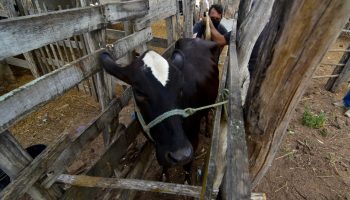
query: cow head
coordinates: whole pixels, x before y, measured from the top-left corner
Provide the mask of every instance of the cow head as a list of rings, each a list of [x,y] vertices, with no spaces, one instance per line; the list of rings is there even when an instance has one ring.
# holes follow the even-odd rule
[[[180,108],[182,92],[182,88],[184,80],[181,70],[184,64],[184,57],[181,51],[175,51],[170,62],[154,51],[147,51],[126,67],[122,67],[115,63],[110,54],[106,52],[102,53],[100,57],[104,68],[107,72],[132,86],[134,97],[137,105],[146,123],[150,122],[157,117],[165,112],[176,108]],[[184,165],[190,161],[193,154],[193,147],[186,136],[182,127],[182,118],[179,116],[173,116],[164,120],[160,123],[150,129],[150,134],[154,141],[156,148],[157,159],[160,164],[164,166]]]

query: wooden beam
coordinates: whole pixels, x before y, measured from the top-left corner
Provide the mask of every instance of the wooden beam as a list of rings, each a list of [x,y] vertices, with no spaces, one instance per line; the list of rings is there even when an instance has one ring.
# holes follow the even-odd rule
[[[129,1],[124,1],[106,4],[105,7],[105,14],[107,21],[111,22],[115,21],[128,20],[138,18],[147,14],[148,12],[149,7],[148,2],[147,0],[127,0]]]
[[[63,39],[85,32],[94,30],[102,27],[103,22],[103,17],[100,12],[101,6],[96,7],[91,7],[72,9],[46,13],[15,18],[8,20],[0,20],[0,27],[0,44],[3,48],[0,49],[0,59],[20,54]]]
[[[183,36],[186,38],[192,38],[193,36],[193,12],[195,1],[193,0],[182,0],[183,5],[184,25],[184,30]]]
[[[43,174],[47,174],[48,178],[43,182],[43,186],[50,186],[52,177],[55,177],[58,172],[62,172],[67,165],[72,162],[76,155],[82,150],[83,146],[92,141],[100,132],[117,114],[127,103],[131,95],[131,89],[128,89],[121,98],[113,101],[106,111],[104,111],[83,130],[74,130],[77,132],[67,133],[62,133],[62,136],[58,139],[56,143],[50,146],[39,156],[18,174],[17,178],[5,189],[0,194],[0,199],[17,199],[27,191]],[[116,146],[122,146],[126,141],[129,145],[132,140],[139,132],[139,126],[132,124],[129,129],[116,140]],[[103,165],[108,165],[108,162],[103,163],[102,161],[97,167],[98,170]],[[109,156],[116,158],[123,156],[111,151],[115,154]],[[16,191],[21,187],[21,191]],[[103,170],[106,172],[106,166]],[[128,137],[124,134],[129,134]],[[117,161],[109,161],[112,162],[119,162]]]
[[[124,37],[125,35],[125,31],[116,30],[112,29],[106,29],[107,31],[107,39],[110,40],[118,40]]]
[[[147,28],[142,30],[138,32],[136,32],[123,38],[124,39],[120,40],[117,41],[119,45],[117,46],[113,45],[113,54],[114,54],[116,58],[120,58],[127,52],[130,50],[132,50],[144,43],[150,41],[152,38],[152,32],[150,27]]]
[[[334,77],[328,80],[325,86],[325,89],[332,92],[336,92],[338,88],[339,87],[332,87],[335,86],[335,81],[336,83],[337,79],[338,78]],[[344,50],[346,50],[339,61],[339,64],[347,63],[347,62],[350,58],[350,45],[348,45],[346,49]],[[339,75],[343,70],[345,65],[343,66],[336,66],[333,71],[332,74],[333,75]]]
[[[169,17],[164,20],[166,20],[166,24],[167,40],[167,45],[168,45],[172,44],[175,40],[174,27],[175,20],[175,16],[170,16],[172,17]],[[165,49],[167,47],[166,45]]]
[[[267,28],[268,32],[258,56],[257,64],[249,90],[245,110],[246,126],[246,130],[248,134],[248,144],[250,164],[250,172],[253,188],[258,184],[267,171],[275,157],[277,151],[282,141],[292,115],[297,105],[309,83],[318,65],[332,43],[334,43],[340,31],[349,18],[350,8],[350,1],[336,0],[326,0],[322,1],[314,0],[291,1],[285,0],[280,0],[275,2],[270,21]]]
[[[256,1],[255,5],[244,20],[240,26],[236,34],[237,38],[237,47],[238,63],[240,71],[241,76],[240,77],[240,85],[242,85],[242,90],[241,94],[243,103],[244,105],[246,97],[250,81],[250,75],[248,69],[248,63],[254,46],[260,34],[269,20],[271,13],[272,7],[274,3],[274,0],[262,0],[260,1]]]
[[[13,57],[9,57],[5,59],[6,63],[10,64],[11,65],[24,68],[29,69],[29,65],[27,61],[25,60]]]
[[[251,9],[252,4],[252,0],[240,0],[239,5],[237,21],[237,30],[238,28],[238,31],[241,26],[244,20],[246,20],[247,17],[249,12]]]
[[[204,174],[201,195],[201,199],[209,200],[213,199],[215,194],[214,190],[218,190],[222,180],[224,174],[224,170],[223,170],[226,166],[225,156],[226,148],[225,144],[227,140],[226,137],[225,132],[222,132],[223,128],[220,124],[227,119],[221,121],[222,113],[222,106],[215,108],[215,113],[212,137],[211,135],[210,151],[208,151],[208,161],[206,169]],[[219,91],[218,96],[216,102],[221,102],[224,89],[225,89],[227,74],[228,64],[228,60],[226,59],[223,69],[218,91]],[[221,136],[225,136],[224,140],[219,140],[223,137]],[[223,147],[224,151],[221,151]],[[214,183],[218,181],[220,183]]]
[[[153,39],[147,44],[151,44],[149,45],[162,48],[164,48],[164,49],[168,47],[168,40],[163,38],[153,37]]]
[[[139,179],[143,177],[155,159],[155,154],[154,149],[155,149],[153,145],[150,141],[147,141],[142,148],[138,156],[137,162],[134,166],[132,170],[128,174],[126,178],[131,179]],[[114,195],[119,199],[135,199],[136,194],[137,196],[137,191],[128,190],[124,190],[119,193]]]
[[[250,199],[251,187],[249,173],[249,166],[247,148],[245,131],[243,113],[241,94],[240,86],[241,87],[240,81],[242,74],[238,73],[239,69],[236,47],[236,41],[233,39],[236,32],[232,31],[229,49],[229,62],[228,79],[229,101],[227,110],[228,114],[228,121],[227,147],[226,158],[227,162],[224,185],[224,199],[231,200]]]
[[[20,54],[63,39],[86,32],[98,29],[105,25],[105,21],[104,14],[100,12],[104,11],[108,20],[124,20],[138,17],[145,14],[145,5],[146,0],[135,0],[130,3],[130,5],[125,2],[121,2],[99,6],[79,8],[46,13],[42,14],[33,15],[6,20],[0,20],[0,45],[2,48],[0,50],[0,59]]]
[[[50,73],[43,76],[0,97],[0,110],[4,111],[0,113],[0,132],[5,130],[16,121],[22,118],[39,107],[57,96],[62,94],[83,80],[100,70],[99,55],[105,49],[101,49],[94,52]],[[136,33],[116,42],[113,44],[114,48],[117,53],[116,58],[118,59],[137,46],[151,39],[151,29],[146,29]],[[24,103],[23,99],[27,99]]]
[[[338,77],[334,83],[332,87],[332,91],[334,91],[339,88],[341,84],[348,81],[350,77],[350,59],[348,59],[344,67],[343,68],[342,72],[340,73]]]
[[[119,136],[116,140],[112,140],[111,144],[108,147],[99,159],[99,160],[95,162],[91,168],[87,169],[85,173],[88,175],[93,176],[109,177],[113,175],[114,171],[123,155],[125,155],[128,147],[135,139],[140,132],[141,128],[138,122],[135,120],[127,127],[128,128],[117,136]],[[90,199],[98,194],[99,191],[98,188],[83,188],[71,187],[65,194],[62,199],[79,199],[77,198],[86,199]]]
[[[63,174],[58,177],[57,182],[68,184],[75,186],[93,188],[102,188],[123,189],[145,191],[170,194],[178,195],[187,196],[198,198],[200,193],[201,187],[197,186],[185,185],[171,183],[167,183],[154,181],[139,180],[133,179],[108,178],[82,175],[71,175]],[[266,195],[258,193],[253,193],[252,197],[262,197]]]
[[[109,106],[94,120],[83,130],[76,133],[70,133],[75,136],[75,137],[62,153],[52,165],[48,167],[48,172],[47,177],[42,184],[45,188],[49,188],[55,181],[58,176],[65,171],[65,167],[70,165],[80,153],[83,149],[85,145],[94,140],[103,129],[116,117],[123,107],[127,105],[131,96],[132,91],[130,87],[126,89],[121,97],[113,100]]]
[[[156,192],[170,194],[181,195],[193,197],[197,197],[198,198],[201,188],[197,186],[183,185],[171,183],[166,183],[154,181],[139,180],[131,179],[106,178],[81,175],[69,175],[63,174],[58,177],[57,181],[61,183],[69,184],[75,186],[86,187],[93,188],[91,187],[105,188],[124,189],[145,191]]]
[[[22,147],[9,131],[6,131],[0,134],[0,167],[12,180],[16,179],[21,170],[22,170],[33,160],[30,156]],[[48,199],[52,198],[48,191],[43,190],[39,184],[36,184],[28,190],[28,194],[35,200]]]
[[[65,134],[60,137],[55,144],[49,146],[25,168],[18,173],[17,178],[12,181],[5,189],[0,192],[0,199],[5,200],[9,200],[18,199],[33,186],[33,185],[44,173],[47,168],[47,166],[51,165],[64,149],[69,141],[68,135]]]
[[[135,22],[134,27],[135,31],[138,31],[158,21],[166,18],[176,14],[177,10],[176,9],[176,1],[172,0],[150,0],[149,5],[149,11],[147,15],[142,18],[136,19]]]
[[[176,42],[172,43],[174,44],[169,45],[167,49],[166,48],[162,54],[162,56],[166,59],[170,59],[175,48],[175,46]]]

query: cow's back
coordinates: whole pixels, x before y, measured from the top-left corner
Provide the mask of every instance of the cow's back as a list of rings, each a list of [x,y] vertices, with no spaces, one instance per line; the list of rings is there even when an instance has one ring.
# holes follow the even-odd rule
[[[184,107],[197,107],[206,105],[214,103],[217,95],[219,82],[219,78],[218,61],[220,53],[220,49],[218,45],[214,42],[210,41],[206,41],[198,38],[194,39],[184,38],[186,39],[180,39],[176,44],[175,48],[180,50],[184,53],[185,57],[184,65],[182,71],[184,76],[185,84],[183,88],[183,101]]]

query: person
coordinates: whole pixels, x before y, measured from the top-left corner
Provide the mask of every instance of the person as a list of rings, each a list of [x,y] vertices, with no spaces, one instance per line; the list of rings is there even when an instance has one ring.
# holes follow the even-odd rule
[[[221,22],[223,9],[221,5],[217,4],[213,4],[209,9],[209,15],[211,23],[213,27],[219,33],[223,35],[227,33],[227,29],[222,25],[219,23]],[[204,35],[206,27],[205,20],[201,20],[194,25],[193,30],[194,35],[198,38],[202,38]]]
[[[332,104],[339,107],[344,107],[348,110],[344,113],[345,116],[350,117],[350,89],[344,97],[343,97],[342,101],[336,102]]]

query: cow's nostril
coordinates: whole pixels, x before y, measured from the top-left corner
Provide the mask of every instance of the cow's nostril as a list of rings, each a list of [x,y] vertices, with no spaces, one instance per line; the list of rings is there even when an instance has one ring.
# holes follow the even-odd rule
[[[183,164],[189,162],[192,157],[193,152],[192,147],[187,147],[189,148],[183,148],[178,150],[174,152],[170,152],[166,154],[167,159],[172,163],[177,164]]]

